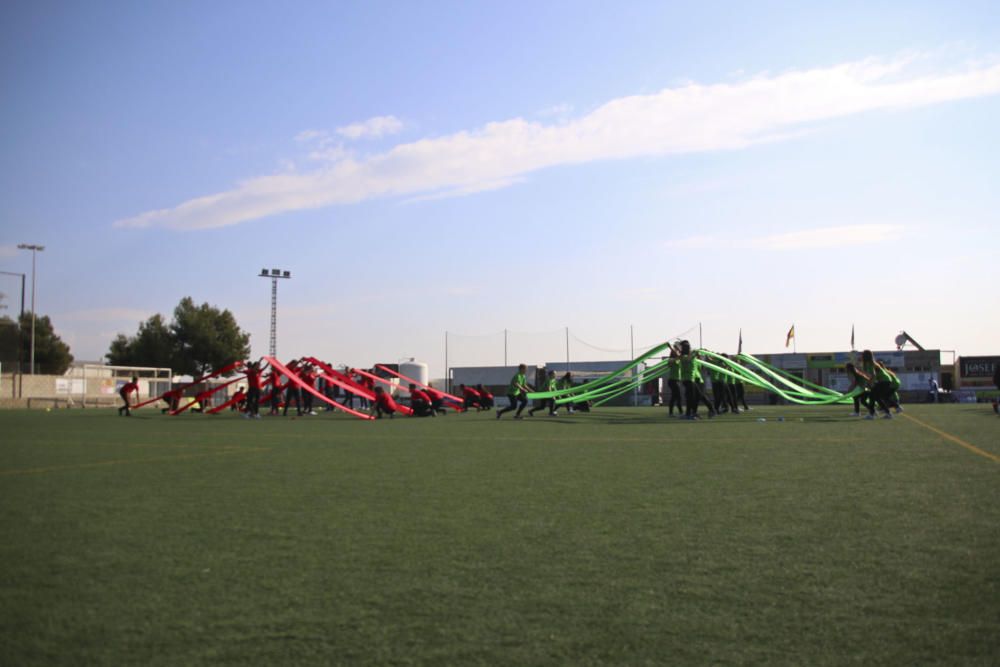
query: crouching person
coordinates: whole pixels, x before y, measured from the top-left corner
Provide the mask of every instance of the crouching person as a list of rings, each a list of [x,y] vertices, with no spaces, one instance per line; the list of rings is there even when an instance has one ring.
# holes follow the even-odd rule
[[[422,417],[436,417],[436,412],[431,399],[429,395],[422,390],[417,388],[415,384],[410,383],[409,386],[411,405],[413,412],[413,416]]]
[[[375,387],[374,392],[374,400],[369,412],[379,419],[387,414],[391,420],[400,407],[395,402],[391,395],[386,392],[380,387]]]

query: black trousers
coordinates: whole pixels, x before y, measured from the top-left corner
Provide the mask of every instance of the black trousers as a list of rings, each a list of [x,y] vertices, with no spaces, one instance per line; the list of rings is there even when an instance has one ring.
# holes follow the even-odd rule
[[[682,393],[679,381],[674,379],[668,379],[669,397],[669,409],[671,416],[674,410],[675,404],[679,414],[683,414],[684,410],[681,396]]]
[[[422,417],[427,417],[435,415],[435,411],[431,404],[421,400],[412,401],[411,407],[415,416]]]
[[[303,407],[303,411],[308,413],[312,411],[314,397],[312,393],[305,390],[300,390],[302,395]]]
[[[528,401],[525,395],[521,394],[520,396],[508,395],[509,405],[505,408],[500,410],[497,414],[501,415],[516,409],[515,416],[520,416],[521,413],[526,406]]]
[[[690,380],[684,380],[683,383],[685,388],[686,398],[686,414],[689,416],[696,416],[699,403],[703,402],[709,410],[710,414],[714,414],[714,410],[706,395],[700,383]]]
[[[556,414],[556,404],[554,398],[550,398],[546,399],[543,399],[536,405],[529,410],[529,415],[533,415],[536,411],[547,408],[550,415]]]
[[[283,416],[287,416],[288,409],[291,402],[294,401],[295,403],[297,415],[301,416],[302,413],[300,391],[298,387],[293,386],[289,386],[285,393],[285,403],[283,412]]]
[[[246,400],[246,413],[248,414],[255,415],[259,413],[260,389],[252,386],[247,389]]]
[[[888,414],[890,412],[889,408],[889,404],[891,400],[892,388],[891,383],[884,381],[874,383],[871,389],[871,399],[869,405],[869,414],[874,414],[876,404]]]
[[[714,401],[714,408],[716,412],[720,412],[720,407],[725,406],[731,406],[731,400],[728,384],[722,381],[717,382],[713,381],[712,386],[712,390]]]
[[[118,410],[120,415],[123,414],[127,416],[131,416],[130,408],[130,404],[126,394],[120,392],[120,396],[125,404]]]
[[[745,397],[745,386],[743,382],[738,381],[734,384],[735,390],[734,402],[739,402],[745,410],[749,408],[746,402]]]

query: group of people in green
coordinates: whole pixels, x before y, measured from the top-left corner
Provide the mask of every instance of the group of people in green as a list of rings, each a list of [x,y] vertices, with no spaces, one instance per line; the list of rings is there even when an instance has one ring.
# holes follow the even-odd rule
[[[705,379],[698,352],[686,339],[671,345],[667,362],[666,383],[669,396],[668,407],[670,415],[689,420],[699,420],[698,410],[703,403],[707,409],[709,418],[726,413],[738,414],[751,409],[747,404],[744,384],[739,378],[716,367],[709,368],[712,401],[705,387]],[[897,375],[882,362],[875,359],[871,350],[863,350],[860,368],[851,362],[845,366],[851,384],[847,394],[853,394],[854,406],[853,416],[860,417],[862,408],[867,411],[866,419],[875,419],[876,407],[883,412],[884,418],[893,418],[893,411],[902,412],[899,396],[900,381]],[[496,410],[497,420],[509,412],[514,412],[514,419],[521,419],[528,402],[528,393],[536,390],[527,381],[527,366],[520,363],[507,388],[508,406]],[[567,391],[574,386],[570,372],[559,378],[553,369],[547,373],[543,392],[553,394]],[[538,401],[528,412],[529,417],[542,410],[547,410],[550,417],[558,414],[556,399],[551,396]],[[568,403],[568,412],[589,407],[587,403],[580,404]],[[737,362],[734,357],[728,356],[731,362]]]
[[[527,393],[535,390],[527,381],[527,368],[526,364],[520,364],[516,372],[509,383],[507,392],[508,406],[504,408],[498,408],[495,415],[498,420],[508,412],[515,412],[514,419],[523,419],[522,413],[528,402]],[[571,372],[566,372],[560,379],[555,371],[551,370],[546,374],[544,392],[554,392],[571,389],[574,385]],[[533,416],[537,411],[548,409],[548,416],[558,416],[558,410],[555,398],[551,397],[541,400],[527,412],[529,416]],[[567,404],[567,410],[571,414],[576,410],[589,411],[589,405],[588,401]]]
[[[692,348],[689,341],[683,340],[672,346],[668,360],[667,385],[669,393],[669,413],[672,417],[676,406],[678,417],[690,420],[700,419],[698,412],[702,402],[707,407],[709,419],[728,412],[735,414],[751,409],[747,404],[745,398],[745,387],[739,379],[721,371],[710,369],[709,374],[712,384],[712,394],[714,400],[710,402],[705,387],[705,381],[697,351]]]
[[[898,391],[900,386],[900,381],[897,375],[883,363],[875,359],[872,351],[867,349],[862,352],[862,365],[860,369],[852,363],[847,363],[845,367],[852,383],[848,393],[860,388],[861,392],[854,395],[854,411],[851,416],[861,416],[861,406],[867,409],[866,419],[875,419],[877,405],[883,412],[883,418],[890,419],[894,416],[890,409],[894,408],[897,413],[902,412]]]

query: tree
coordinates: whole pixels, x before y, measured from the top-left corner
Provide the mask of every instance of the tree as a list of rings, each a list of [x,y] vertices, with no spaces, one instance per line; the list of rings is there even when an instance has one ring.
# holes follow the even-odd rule
[[[22,356],[20,345],[21,345],[21,340],[19,327],[17,322],[6,316],[0,316],[0,363],[2,363],[5,372],[9,372],[11,367],[16,367]]]
[[[107,357],[109,362],[113,365],[173,368],[177,357],[177,344],[169,327],[161,314],[155,314],[146,321],[140,323],[137,335],[130,337],[120,334],[112,341]]]
[[[196,307],[191,297],[184,297],[174,311],[174,318],[170,328],[177,345],[177,371],[196,376],[201,375],[236,361],[247,358],[250,354],[249,335],[241,330],[231,312],[219,309],[206,303]]]
[[[36,372],[43,374],[62,375],[70,366],[74,358],[68,345],[54,332],[54,328],[48,316],[38,316],[35,320],[35,356]],[[29,364],[31,343],[32,321],[32,313],[26,312],[21,316],[19,324],[21,346],[23,359]]]
[[[162,315],[157,314],[140,324],[137,335],[130,337],[120,333],[111,343],[107,357],[111,364],[122,365],[168,367],[179,373],[197,376],[250,356],[249,335],[241,330],[231,312],[205,303],[197,307],[190,297],[184,297],[174,311],[172,320],[168,325]]]

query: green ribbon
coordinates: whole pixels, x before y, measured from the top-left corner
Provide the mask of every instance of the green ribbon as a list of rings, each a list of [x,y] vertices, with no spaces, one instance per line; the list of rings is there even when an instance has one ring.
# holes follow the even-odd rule
[[[698,349],[699,365],[722,375],[776,394],[790,402],[802,405],[823,405],[839,403],[851,403],[854,397],[864,391],[859,387],[845,394],[798,377],[747,354],[741,354],[734,360],[709,350]],[[527,393],[527,398],[533,400],[554,398],[557,405],[580,402],[593,401],[596,407],[633,390],[640,385],[665,375],[669,370],[669,360],[665,359],[641,372],[626,375],[650,358],[671,347],[669,342],[657,346],[622,367],[595,381],[569,388],[563,388],[553,391]]]

